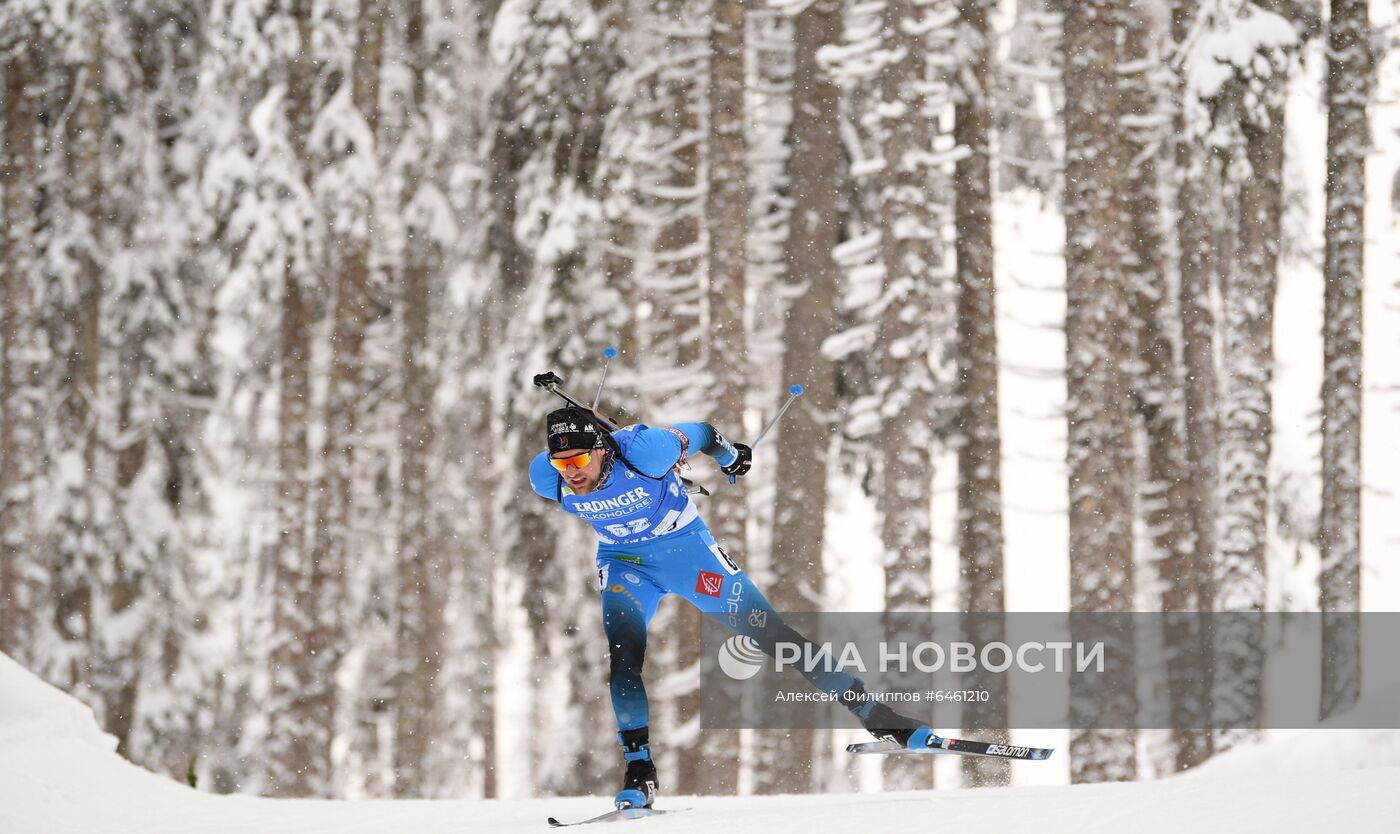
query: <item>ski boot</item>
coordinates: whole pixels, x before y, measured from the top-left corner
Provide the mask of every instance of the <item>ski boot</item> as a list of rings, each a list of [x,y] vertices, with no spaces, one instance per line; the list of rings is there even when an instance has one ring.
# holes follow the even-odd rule
[[[923,750],[937,742],[938,738],[927,724],[897,713],[868,693],[860,679],[856,679],[849,690],[841,695],[841,703],[859,719],[863,727],[878,739],[891,741],[910,750]]]
[[[656,767],[650,756],[647,726],[639,729],[620,732],[618,737],[626,764],[623,789],[617,793],[614,803],[618,809],[635,808],[650,808],[655,798],[658,784]]]

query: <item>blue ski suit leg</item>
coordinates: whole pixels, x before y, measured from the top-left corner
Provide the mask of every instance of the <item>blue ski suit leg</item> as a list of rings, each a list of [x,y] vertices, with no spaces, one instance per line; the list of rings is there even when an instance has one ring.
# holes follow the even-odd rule
[[[806,639],[781,620],[763,594],[715,540],[703,522],[697,519],[680,531],[651,541],[627,545],[600,545],[597,560],[604,630],[610,647],[610,682],[612,702],[620,731],[628,731],[649,725],[646,691],[642,679],[648,625],[663,595],[680,595],[705,614],[734,631],[753,637],[768,655],[773,656],[775,642],[806,644]],[[837,698],[850,689],[855,679],[847,673],[820,669],[802,673],[813,686]]]

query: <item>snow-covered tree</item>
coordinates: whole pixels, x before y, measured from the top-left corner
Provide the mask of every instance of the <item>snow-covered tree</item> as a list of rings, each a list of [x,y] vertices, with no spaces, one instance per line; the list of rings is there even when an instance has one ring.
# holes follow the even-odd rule
[[[792,117],[794,54],[793,21],[781,9],[766,5],[752,7],[749,13],[752,36],[748,45],[752,58],[748,74],[747,116],[751,129],[748,160],[751,182],[749,206],[750,227],[747,243],[749,267],[745,302],[751,316],[750,367],[756,374],[752,385],[760,390],[782,390],[781,368],[782,294],[776,291],[786,272],[783,250],[788,234],[792,203],[787,194],[791,147],[788,142]],[[759,523],[759,532],[766,532],[766,524]]]
[[[708,10],[702,4],[680,0],[647,0],[650,7],[638,17],[641,38],[652,45],[633,71],[637,75],[634,128],[640,135],[634,210],[642,267],[634,272],[635,297],[647,313],[636,322],[640,346],[638,386],[653,422],[692,418],[700,401],[696,394],[704,387],[694,373],[702,370],[707,342],[705,335],[706,290],[704,276],[707,247],[705,207],[706,71]]]
[[[447,645],[446,620],[449,592],[440,581],[453,561],[433,499],[432,464],[439,453],[440,416],[434,404],[445,349],[429,338],[435,331],[434,309],[444,297],[443,263],[452,240],[442,238],[455,228],[435,182],[443,159],[432,124],[436,103],[431,97],[429,74],[435,67],[435,32],[430,32],[422,0],[413,0],[396,19],[403,33],[398,62],[408,71],[392,91],[403,110],[390,114],[392,147],[381,154],[396,157],[386,164],[400,176],[398,207],[404,228],[398,266],[400,409],[397,422],[400,493],[396,537],[397,577],[395,654],[399,661],[393,680],[395,728],[393,749],[395,793],[400,796],[436,795],[447,780],[445,747],[471,744],[470,733],[450,733],[441,685]]]
[[[41,429],[37,420],[43,395],[33,383],[34,365],[38,358],[33,291],[38,282],[36,189],[40,156],[37,107],[39,75],[34,52],[38,4],[10,3],[0,9],[0,55],[4,72],[3,105],[4,130],[0,137],[0,211],[5,219],[0,239],[0,375],[0,650],[26,665],[36,666],[35,646],[46,607],[43,566],[28,546],[34,539],[34,494],[31,487],[38,462],[35,452]]]
[[[412,358],[433,388],[433,448],[425,449],[427,496],[430,502],[428,555],[443,560],[429,576],[437,590],[412,594],[403,605],[443,603],[442,668],[430,698],[438,712],[436,744],[441,763],[422,792],[434,795],[459,795],[464,789],[489,798],[498,795],[497,694],[497,649],[504,641],[497,578],[513,574],[495,543],[514,521],[495,512],[499,494],[513,492],[514,482],[495,449],[500,414],[492,405],[502,376],[490,361],[497,318],[489,307],[495,299],[487,242],[491,224],[454,222],[461,218],[488,217],[492,198],[482,162],[495,127],[489,118],[490,94],[500,76],[487,47],[494,20],[469,6],[422,8],[421,32],[415,31],[415,14],[407,15],[404,37],[413,89],[404,118],[417,121],[397,150],[403,168],[405,248],[402,268],[405,272],[439,262],[440,274],[431,281],[427,359],[421,353]],[[414,645],[412,612],[401,610],[400,644]],[[411,296],[404,286],[404,338],[410,342]],[[454,46],[464,34],[474,49],[458,50]],[[415,535],[404,530],[404,558]],[[405,502],[411,501],[405,468]]]
[[[737,0],[713,0],[709,22],[704,217],[708,272],[705,301],[706,386],[714,403],[705,416],[731,439],[741,436],[750,373],[746,317],[748,284],[746,280],[749,213],[747,110],[747,18],[745,4]],[[683,793],[718,794],[737,793],[740,756],[738,732],[730,730],[699,730],[699,682],[685,676],[692,695],[681,703],[686,731],[676,752],[678,789]],[[747,485],[743,478],[733,485],[723,483],[708,500],[707,521],[717,540],[738,558],[747,560]],[[685,611],[686,628],[678,654],[679,669],[688,670],[699,661],[703,619],[697,612]]]
[[[1132,427],[1128,407],[1130,346],[1128,283],[1125,272],[1128,237],[1127,217],[1122,200],[1127,191],[1125,142],[1118,128],[1123,115],[1118,86],[1120,56],[1117,48],[1125,6],[1120,0],[1089,0],[1066,5],[1063,32],[1066,152],[1064,212],[1066,224],[1068,443],[1071,610],[1075,612],[1124,612],[1134,610],[1133,528],[1134,496]],[[1134,732],[1127,730],[1083,729],[1101,709],[1118,710],[1135,702],[1136,694],[1119,679],[1106,676],[1071,689],[1071,720],[1082,728],[1071,732],[1071,774],[1075,782],[1130,780],[1136,776]],[[1115,656],[1131,657],[1131,650],[1120,646]]]
[[[955,237],[957,242],[958,414],[958,527],[962,609],[973,614],[995,614],[1005,610],[1002,513],[1001,508],[1001,450],[993,224],[993,160],[992,129],[996,106],[990,81],[996,45],[989,16],[995,8],[991,2],[960,3],[958,80],[954,138],[966,154],[956,161]],[[968,686],[995,691],[990,702],[968,710],[976,716],[979,737],[1006,744],[1005,689],[999,676],[987,675],[971,681]],[[963,764],[964,775],[975,785],[1008,784],[1011,776],[1007,761],[969,757]],[[1004,639],[998,628],[979,629],[974,641],[982,645]],[[978,626],[992,625],[992,618],[977,617]]]
[[[1130,281],[1130,306],[1134,327],[1133,404],[1140,418],[1145,441],[1144,482],[1140,491],[1141,509],[1153,550],[1153,559],[1168,588],[1187,589],[1192,581],[1190,517],[1184,494],[1185,457],[1181,394],[1182,379],[1177,362],[1178,349],[1173,326],[1176,318],[1168,272],[1160,170],[1170,117],[1162,105],[1163,56],[1153,45],[1163,40],[1149,11],[1130,7],[1124,13],[1123,76],[1121,90],[1124,112],[1123,128],[1129,189],[1125,201],[1130,231],[1126,273]],[[1174,604],[1165,610],[1180,610]]]
[[[121,6],[108,80],[123,93],[108,119],[113,138],[110,224],[119,230],[120,254],[105,268],[112,295],[102,314],[114,361],[117,507],[128,542],[121,556],[124,578],[113,584],[129,597],[121,619],[106,626],[113,632],[129,629],[142,635],[123,652],[136,671],[127,755],[140,763],[183,777],[199,746],[204,715],[196,693],[207,680],[199,673],[198,643],[206,628],[197,584],[201,576],[198,558],[208,543],[209,488],[202,445],[204,412],[190,404],[207,402],[212,389],[207,367],[213,312],[213,277],[199,249],[204,215],[195,183],[197,170],[189,133],[195,108],[188,94],[205,41],[179,36],[198,26],[199,8],[181,0],[156,0]],[[138,46],[153,38],[170,43],[168,50],[142,50]]]
[[[1319,527],[1319,548],[1321,552],[1320,602],[1323,612],[1358,612],[1361,598],[1361,454],[1363,390],[1362,357],[1366,179],[1366,155],[1370,147],[1368,108],[1375,77],[1368,0],[1332,0],[1329,24],[1326,99],[1328,117],[1324,281],[1324,376],[1322,388],[1322,509]],[[1360,694],[1360,628],[1354,616],[1324,619],[1322,716],[1337,714],[1354,705]]]
[[[335,738],[338,702],[336,677],[343,649],[341,622],[342,577],[337,566],[312,559],[316,541],[312,461],[312,337],[317,316],[317,296],[322,290],[325,229],[313,195],[319,155],[313,152],[312,133],[316,115],[322,106],[316,30],[322,25],[310,0],[292,0],[288,10],[267,19],[275,53],[283,62],[268,93],[264,112],[268,161],[285,219],[280,286],[273,290],[280,295],[278,412],[279,532],[275,562],[267,722],[268,791],[279,796],[332,796],[335,773],[330,751]]]
[[[950,387],[933,369],[952,353],[951,338],[938,339],[950,329],[950,276],[941,237],[949,214],[948,139],[939,129],[938,116],[950,106],[946,67],[955,9],[896,1],[850,7],[841,46],[826,50],[843,93],[843,141],[851,159],[842,208],[849,238],[835,250],[841,273],[842,332],[828,340],[822,348],[838,366],[839,409],[851,409],[841,435],[843,461],[849,461],[880,509],[880,563],[885,585],[884,610],[903,612],[932,611],[932,486],[936,453]],[[932,785],[932,769],[927,761],[883,761],[885,786],[924,789]]]
[[[795,49],[788,196],[793,205],[784,252],[788,295],[783,335],[782,378],[806,385],[803,407],[790,411],[778,440],[777,481],[780,485],[774,515],[770,600],[778,612],[819,610],[822,606],[824,529],[816,520],[825,518],[828,501],[828,446],[834,438],[835,370],[822,353],[822,343],[835,332],[837,266],[832,253],[840,239],[836,199],[838,173],[841,168],[837,87],[818,56],[822,47],[840,42],[842,4],[834,0],[816,0],[793,5]],[[758,791],[768,793],[800,792],[812,789],[812,763],[819,752],[815,743],[820,733],[795,729],[780,736],[771,732],[760,736],[755,767]]]
[[[527,312],[503,323],[496,407],[504,410],[509,422],[499,428],[500,447],[517,488],[501,491],[499,551],[518,572],[535,648],[536,674],[557,684],[539,690],[537,720],[550,726],[571,728],[572,739],[550,733],[535,779],[542,788],[571,793],[603,790],[616,757],[612,734],[580,713],[604,706],[602,640],[588,539],[575,527],[564,528],[520,475],[540,448],[541,402],[524,378],[537,369],[553,368],[567,380],[576,380],[575,371],[593,367],[594,351],[625,325],[628,316],[619,289],[605,285],[600,253],[589,245],[601,227],[599,168],[610,81],[621,65],[615,20],[622,8],[604,0],[581,7],[559,0],[528,0],[501,9],[512,16],[506,27],[499,18],[492,36],[493,53],[506,72],[494,95],[498,122],[491,176],[497,199],[499,290],[494,303],[521,306]]]
[[[529,374],[551,367],[587,398],[603,345],[621,345],[603,410],[627,422],[707,419],[738,440],[793,381],[808,388],[738,485],[699,471],[717,490],[701,512],[781,611],[822,609],[824,530],[851,480],[872,498],[879,542],[836,558],[884,574],[888,610],[929,609],[932,464],[940,450],[958,452],[959,607],[984,613],[1004,607],[996,283],[1018,260],[993,263],[994,195],[1063,192],[1067,232],[1072,609],[1130,610],[1135,519],[1164,611],[1260,610],[1268,525],[1294,526],[1268,482],[1273,292],[1289,229],[1280,219],[1283,89],[1300,31],[1318,29],[1313,0],[964,0],[488,0],[453,4],[431,0],[8,0],[0,15],[0,648],[90,703],[129,759],[215,791],[315,796],[497,795],[509,760],[530,757],[532,793],[610,791],[618,770],[588,530],[533,495],[523,470],[541,446],[539,417],[556,403],[529,385]],[[1359,604],[1362,184],[1373,61],[1365,0],[1333,0],[1329,53],[1321,606],[1331,613],[1324,712],[1341,711],[1356,695],[1355,648],[1346,618]],[[806,790],[835,784],[824,734],[701,732],[697,710],[698,615],[673,599],[652,630],[653,735],[666,793]],[[1249,629],[1223,633],[1217,719],[1247,716],[1257,702],[1263,647]],[[1131,732],[1076,732],[1074,779],[1124,778],[1134,773]],[[1210,693],[1171,673],[1175,724],[1199,727]],[[1176,767],[1200,763],[1215,743],[1210,731],[1175,731]],[[529,693],[500,689],[507,646],[531,657]],[[535,750],[502,750],[495,730],[506,715],[523,715]],[[886,761],[886,785],[929,785],[930,764]],[[964,710],[965,729],[996,738],[1005,716]],[[968,760],[964,782],[1004,780],[1004,762]],[[1075,692],[1075,704],[1120,709],[1124,692]],[[1175,53],[1158,52],[1167,25]]]
[[[1058,11],[1063,4],[1054,0],[1016,0],[1013,25],[1002,37],[1006,50],[990,67],[989,89],[995,90],[993,101],[997,139],[998,189],[1004,191],[1028,187],[1048,195],[1056,191],[1062,166],[1063,108],[1058,49],[1061,16]]]
[[[395,468],[393,449],[383,450],[365,440],[386,434],[373,431],[375,415],[384,401],[376,394],[395,369],[385,359],[396,347],[388,314],[391,303],[383,273],[382,243],[396,227],[391,206],[381,205],[382,161],[380,89],[388,8],[378,0],[357,0],[324,20],[323,37],[329,47],[321,56],[322,101],[306,140],[313,172],[312,191],[327,246],[316,265],[323,281],[316,288],[318,335],[328,334],[329,344],[311,343],[315,407],[308,417],[316,431],[311,448],[311,523],[305,559],[324,583],[317,593],[335,605],[324,609],[317,627],[327,635],[322,670],[341,670],[353,643],[391,644],[389,614],[372,601],[396,580],[387,559],[377,558],[394,538],[357,523],[373,491],[364,486]],[[371,678],[337,693],[331,714],[340,733],[345,724],[377,724],[364,714],[390,685],[377,679],[378,668],[370,668]],[[369,594],[356,619],[340,601]],[[372,733],[363,733],[370,749],[379,746]],[[352,743],[353,752],[364,756],[363,743]],[[318,324],[321,314],[329,319],[323,332]],[[337,791],[347,774],[337,773]]]
[[[1265,609],[1267,532],[1270,501],[1268,470],[1272,441],[1273,308],[1277,288],[1281,231],[1284,130],[1283,100],[1291,54],[1299,39],[1291,23],[1281,15],[1283,2],[1258,4],[1220,0],[1208,9],[1185,61],[1192,89],[1184,105],[1207,111],[1195,121],[1207,130],[1206,139],[1221,158],[1225,189],[1234,218],[1232,263],[1222,286],[1224,379],[1220,431],[1220,484],[1215,609],[1228,612],[1256,612]],[[1245,726],[1256,720],[1261,703],[1264,648],[1256,620],[1237,617],[1217,634],[1216,719],[1228,726]],[[1220,740],[1226,745],[1241,737],[1228,732]]]
[[[1218,459],[1218,405],[1215,295],[1218,291],[1217,266],[1226,255],[1217,250],[1215,228],[1222,225],[1222,189],[1217,159],[1204,139],[1206,131],[1192,122],[1203,114],[1185,104],[1192,89],[1184,53],[1203,6],[1196,0],[1176,0],[1171,9],[1174,80],[1173,148],[1174,224],[1177,281],[1177,314],[1180,320],[1182,407],[1185,476],[1176,487],[1182,491],[1190,551],[1176,551],[1178,559],[1158,561],[1163,573],[1174,573],[1162,596],[1163,611],[1212,611],[1214,601]],[[1204,726],[1209,717],[1200,713],[1207,698],[1200,675],[1172,675],[1176,691],[1172,693],[1173,725],[1180,728]],[[1201,763],[1210,753],[1211,735],[1207,730],[1173,729],[1177,769],[1185,769]],[[1172,638],[1179,645],[1190,645],[1190,636],[1177,633]],[[1186,618],[1172,621],[1188,629],[1196,624]]]

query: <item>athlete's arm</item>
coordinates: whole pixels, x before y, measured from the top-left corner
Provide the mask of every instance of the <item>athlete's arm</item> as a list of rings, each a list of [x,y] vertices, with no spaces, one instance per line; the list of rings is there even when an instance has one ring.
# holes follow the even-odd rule
[[[740,448],[726,439],[711,424],[700,422],[679,423],[668,428],[648,428],[638,431],[626,453],[627,461],[650,477],[661,478],[687,456],[697,451],[710,455],[728,473],[730,469],[747,463],[748,457]],[[748,471],[745,464],[741,469]]]
[[[635,432],[625,454],[627,462],[647,476],[654,478],[662,478],[681,460],[685,450],[681,437],[667,429],[648,427]]]
[[[721,468],[732,466],[738,459],[740,454],[735,444],[732,443],[710,424],[701,422],[679,423],[671,427],[673,431],[680,431],[688,438],[688,452],[700,451],[713,457]]]
[[[548,461],[548,452],[541,452],[532,461],[529,468],[529,475],[532,487],[537,494],[551,501],[557,500],[559,492],[559,474]]]

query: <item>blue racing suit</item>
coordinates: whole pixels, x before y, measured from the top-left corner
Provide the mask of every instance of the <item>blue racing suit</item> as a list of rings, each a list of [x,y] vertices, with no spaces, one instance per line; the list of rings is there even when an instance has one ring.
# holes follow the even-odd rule
[[[535,492],[592,524],[599,538],[596,564],[604,628],[610,647],[610,684],[612,701],[619,729],[626,731],[648,726],[648,707],[642,672],[649,624],[663,595],[676,594],[716,621],[753,639],[771,656],[778,641],[805,645],[807,641],[783,622],[763,594],[711,534],[683,486],[676,468],[690,450],[704,451],[726,466],[736,458],[735,448],[707,423],[684,423],[668,428],[651,428],[639,423],[611,433],[620,454],[601,475],[598,487],[585,495],[573,495],[543,452],[530,463],[530,479]],[[838,699],[856,680],[846,672],[818,670],[803,673],[814,686]]]

